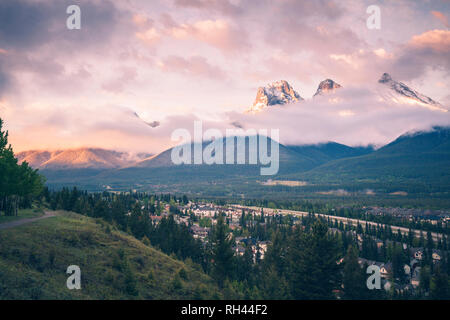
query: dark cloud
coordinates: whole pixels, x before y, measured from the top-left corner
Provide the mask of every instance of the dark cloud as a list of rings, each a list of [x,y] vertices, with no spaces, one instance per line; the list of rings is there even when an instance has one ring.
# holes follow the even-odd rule
[[[20,0],[2,0],[0,3],[0,47],[4,49],[10,49],[14,48],[19,49],[27,48],[45,42],[51,33],[52,17],[56,12],[56,8],[48,3],[39,3]]]
[[[70,74],[66,73],[66,63],[70,63],[72,54],[77,57],[94,49],[104,55],[111,54],[111,45],[113,41],[118,41],[129,38],[129,30],[133,27],[130,13],[115,7],[112,1],[66,0],[46,0],[42,1],[26,0],[0,0],[0,93],[7,89],[14,89],[12,78],[17,73],[26,73],[34,75],[37,83],[41,83],[48,87],[54,87],[71,81],[71,87],[78,78],[86,78],[86,72]],[[74,4],[79,5],[81,10],[81,30],[69,30],[66,26],[66,21],[69,16],[66,12],[67,7]],[[67,81],[63,81],[65,77]]]
[[[17,50],[28,49],[53,42],[57,45],[64,47],[68,47],[85,46],[91,44],[97,45],[108,40],[113,35],[120,18],[117,9],[111,1],[91,1],[51,0],[47,1],[3,0],[0,3],[0,48]],[[66,22],[68,15],[66,12],[67,7],[74,4],[80,5],[81,11],[81,30],[68,30],[66,26]]]

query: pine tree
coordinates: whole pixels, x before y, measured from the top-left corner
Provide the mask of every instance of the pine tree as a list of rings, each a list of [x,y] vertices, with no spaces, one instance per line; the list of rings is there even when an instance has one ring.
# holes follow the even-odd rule
[[[289,294],[289,286],[287,280],[283,276],[279,275],[274,266],[270,266],[269,269],[264,272],[261,277],[261,292],[263,296],[262,299],[273,300],[285,300],[291,298]]]
[[[358,259],[357,250],[351,246],[349,246],[347,253],[344,259],[343,278],[342,282],[344,287],[344,299],[365,299],[367,293],[366,278],[364,272],[358,263]]]
[[[442,273],[439,267],[438,267],[435,274],[433,276],[431,280],[430,290],[431,296],[432,299],[437,300],[446,300],[450,299],[450,292],[448,276],[443,271]]]
[[[289,251],[289,264],[290,268],[289,272],[288,281],[291,286],[291,292],[294,299],[330,299],[334,298],[333,290],[338,288],[340,277],[340,268],[337,263],[339,256],[338,249],[334,241],[327,232],[327,227],[322,221],[318,220],[312,226],[311,232],[303,232],[297,227],[290,242]]]
[[[227,234],[227,227],[224,221],[223,214],[220,214],[217,220],[217,223],[214,228],[212,234],[212,239],[213,251],[212,255],[213,261],[213,276],[218,283],[219,287],[223,287],[224,281],[232,275],[233,265],[233,252],[231,246],[231,240],[228,239]]]
[[[242,212],[240,219],[240,226],[244,229],[246,227],[245,212],[243,209]]]
[[[0,214],[3,210],[6,215],[17,215],[19,205],[25,198],[29,199],[25,202],[31,205],[30,197],[35,197],[43,191],[44,178],[40,175],[25,162],[19,165],[18,161],[15,157],[11,146],[8,142],[8,131],[2,131],[3,121],[4,120],[0,119]]]
[[[419,284],[422,291],[424,292],[428,292],[430,288],[430,282],[431,278],[430,273],[430,268],[427,266],[423,267],[422,267],[420,271],[420,280]]]

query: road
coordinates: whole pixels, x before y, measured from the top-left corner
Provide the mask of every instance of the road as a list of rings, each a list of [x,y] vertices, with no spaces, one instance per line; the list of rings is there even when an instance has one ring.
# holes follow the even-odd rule
[[[385,225],[374,222],[358,219],[349,218],[330,215],[315,213],[315,215],[320,217],[327,218],[333,221],[343,222],[345,224],[351,224],[355,226],[359,223],[364,229],[366,223],[371,226],[380,226],[385,227]],[[279,214],[286,215],[290,215],[298,217],[308,216],[308,212],[289,210],[263,208],[265,213],[272,213],[276,210]],[[408,228],[390,225],[393,233],[400,231],[403,235],[408,235],[409,231]],[[431,234],[434,241],[436,242],[444,236],[440,233],[432,232]],[[262,208],[258,207],[253,207],[237,205],[233,206],[240,209],[245,208],[259,211]],[[412,229],[418,239],[420,236],[421,230],[416,229]],[[422,231],[425,238],[427,231]]]
[[[25,224],[32,223],[32,222],[51,217],[55,216],[58,214],[54,211],[44,211],[44,215],[39,217],[33,218],[29,218],[17,220],[0,224],[0,230],[8,229],[11,228]]]

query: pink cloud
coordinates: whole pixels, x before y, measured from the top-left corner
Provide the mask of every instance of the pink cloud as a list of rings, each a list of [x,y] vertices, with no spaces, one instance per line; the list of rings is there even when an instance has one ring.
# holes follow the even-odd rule
[[[405,80],[417,78],[424,75],[427,69],[437,69],[442,70],[445,74],[449,75],[450,69],[450,30],[437,30],[430,30],[418,35],[413,36],[409,42],[405,45],[400,47],[393,62],[388,70],[397,75],[399,79]]]
[[[122,92],[127,85],[134,80],[135,80],[138,74],[136,68],[124,67],[119,70],[120,75],[117,77],[110,80],[106,82],[102,85],[102,89],[109,92],[118,93]]]
[[[228,0],[175,0],[175,5],[180,7],[193,8],[210,11],[214,11],[219,12],[225,14],[233,14],[237,13],[241,11],[240,7],[233,4]]]
[[[142,28],[150,28],[153,26],[154,22],[154,21],[145,15],[141,13],[137,13],[132,16],[132,20],[135,25]]]
[[[413,47],[420,49],[431,49],[437,52],[445,52],[450,53],[450,30],[438,30],[434,30],[428,31],[419,35],[413,36],[409,44]]]
[[[442,13],[438,11],[431,11],[431,14],[441,22],[445,27],[449,28],[450,25],[449,24],[448,18]]]
[[[189,58],[185,58],[178,56],[172,56],[167,57],[158,64],[161,69],[165,71],[179,73],[199,77],[205,77],[213,79],[225,79],[226,75],[224,71],[218,67],[209,64],[206,58],[199,56],[194,56]]]
[[[161,36],[156,28],[152,27],[150,27],[144,31],[136,33],[136,37],[140,40],[149,45],[153,45],[157,43],[158,43],[161,38]]]
[[[248,41],[246,32],[240,28],[235,26],[226,20],[222,19],[213,20],[209,19],[205,20],[200,20],[190,23],[176,24],[174,20],[166,15],[163,18],[163,24],[169,27],[166,31],[169,36],[175,39],[194,39],[200,41],[217,48],[226,53],[239,51],[250,46]]]

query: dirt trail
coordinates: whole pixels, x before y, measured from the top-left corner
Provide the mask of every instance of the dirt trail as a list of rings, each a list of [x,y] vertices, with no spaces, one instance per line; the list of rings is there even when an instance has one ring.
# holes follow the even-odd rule
[[[26,224],[39,220],[44,219],[55,216],[58,214],[54,211],[44,211],[44,215],[39,217],[33,218],[29,218],[17,220],[0,224],[0,230],[7,229]]]

